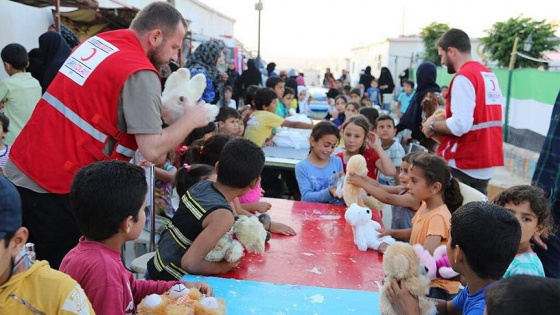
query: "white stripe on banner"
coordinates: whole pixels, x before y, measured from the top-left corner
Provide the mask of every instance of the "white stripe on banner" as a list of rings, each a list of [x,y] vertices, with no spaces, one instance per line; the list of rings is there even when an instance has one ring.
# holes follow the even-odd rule
[[[518,129],[527,129],[546,137],[550,124],[550,119],[552,114],[553,106],[534,100],[521,100],[512,98],[510,103],[509,120],[509,126]],[[505,107],[503,112],[505,113]]]
[[[94,138],[102,143],[105,143],[107,136],[103,133],[95,128],[90,124],[79,116],[50,93],[46,92],[42,97],[46,102],[52,106],[69,120],[82,130],[87,133]]]

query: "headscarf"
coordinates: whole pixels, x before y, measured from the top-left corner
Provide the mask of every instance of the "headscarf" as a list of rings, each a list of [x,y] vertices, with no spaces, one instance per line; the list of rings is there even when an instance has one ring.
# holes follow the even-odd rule
[[[417,88],[408,108],[402,117],[397,127],[397,132],[407,128],[413,131],[412,138],[420,140],[424,139],[422,132],[420,131],[420,127],[422,120],[422,108],[421,103],[425,96],[429,92],[442,92],[439,86],[436,82],[437,73],[436,66],[433,62],[425,61],[418,67],[416,75],[417,79]]]
[[[365,90],[367,90],[371,85],[371,81],[375,79],[376,78],[372,75],[371,74],[371,66],[367,66],[364,72],[360,77],[359,84],[361,84],[363,85]]]
[[[219,83],[219,71],[216,64],[224,48],[223,42],[212,40],[205,42],[201,43],[193,53],[189,57],[186,63],[185,67],[191,69],[201,69],[205,71],[206,75],[214,81]]]
[[[254,59],[247,59],[247,69],[242,72],[240,80],[240,87],[243,93],[243,97],[245,97],[246,91],[249,86],[253,85],[262,86],[262,79],[261,72],[257,68]]]
[[[301,114],[307,114],[309,111],[309,106],[308,101],[309,97],[309,93],[308,89],[304,86],[298,85],[297,88],[297,96],[299,109]],[[306,91],[306,94],[303,101],[299,101],[299,95],[302,91]]]
[[[269,77],[273,76],[277,76],[277,75],[274,70],[275,70],[276,64],[273,62],[267,64],[266,69]]]
[[[42,76],[41,84],[43,92],[44,93],[72,51],[63,38],[59,33],[53,31],[49,31],[42,34],[39,38],[39,50],[42,57],[44,68],[44,72]]]
[[[382,94],[389,94],[393,92],[395,86],[394,83],[390,70],[386,67],[382,67],[381,70],[378,82],[378,85]],[[384,85],[388,85],[387,89],[383,89],[380,87]]]

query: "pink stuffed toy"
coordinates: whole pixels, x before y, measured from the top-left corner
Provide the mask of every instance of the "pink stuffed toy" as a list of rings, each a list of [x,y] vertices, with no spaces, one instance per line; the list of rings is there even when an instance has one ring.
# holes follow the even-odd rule
[[[434,251],[433,257],[421,244],[415,244],[413,247],[420,258],[420,263],[424,266],[426,275],[430,280],[434,280],[436,278],[450,279],[460,275],[451,268],[447,254],[446,245],[439,245]]]
[[[450,264],[449,259],[447,255],[447,250],[446,245],[439,245],[434,251],[434,259],[436,264],[437,272],[437,277],[446,279],[450,279],[455,277],[459,275],[459,273],[455,272],[452,268]]]

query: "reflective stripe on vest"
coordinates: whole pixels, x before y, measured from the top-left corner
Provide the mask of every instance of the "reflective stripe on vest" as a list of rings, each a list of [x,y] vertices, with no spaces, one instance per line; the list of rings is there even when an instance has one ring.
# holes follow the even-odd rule
[[[483,129],[493,127],[500,127],[502,126],[502,122],[501,120],[499,121],[490,121],[477,124],[472,126],[470,130],[471,131]]]
[[[52,106],[66,118],[75,125],[95,139],[102,143],[105,143],[107,139],[107,135],[97,129],[89,123],[83,119],[54,96],[48,92],[44,92],[46,93],[42,97],[46,102],[46,103]],[[134,156],[135,151],[131,149],[118,144],[116,148],[116,152],[130,158]]]
[[[120,154],[131,158],[134,156],[135,152],[135,151],[125,147],[119,144],[118,144],[115,150],[116,150],[116,152]]]

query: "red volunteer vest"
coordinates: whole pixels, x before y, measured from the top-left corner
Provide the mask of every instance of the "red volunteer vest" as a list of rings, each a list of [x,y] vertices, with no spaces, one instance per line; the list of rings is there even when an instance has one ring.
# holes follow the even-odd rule
[[[437,153],[446,160],[455,159],[456,164],[459,169],[476,169],[487,168],[504,165],[503,148],[501,91],[496,76],[487,68],[475,61],[464,63],[456,75],[464,75],[473,85],[476,95],[473,126],[470,131],[460,137],[449,135],[443,135]],[[451,117],[451,93],[447,93],[446,114],[447,118]],[[450,84],[450,91],[453,86],[454,77]]]
[[[75,174],[81,167],[100,160],[115,159],[129,161],[137,148],[134,136],[117,129],[118,106],[120,94],[126,80],[134,73],[141,70],[151,70],[157,73],[134,34],[129,30],[119,30],[100,34],[89,39],[76,48],[66,61],[37,105],[30,119],[18,137],[11,150],[10,159],[23,172],[43,188],[52,193],[61,194],[69,193],[71,183]],[[110,155],[105,155],[103,151],[109,141],[116,142]],[[40,152],[41,156],[34,155]]]

